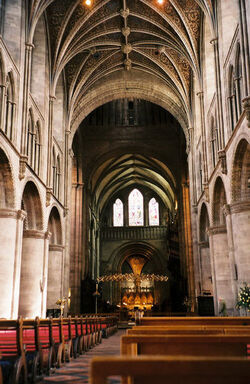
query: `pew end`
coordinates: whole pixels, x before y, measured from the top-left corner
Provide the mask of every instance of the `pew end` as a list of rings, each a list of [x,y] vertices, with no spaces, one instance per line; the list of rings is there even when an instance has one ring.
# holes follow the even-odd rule
[[[153,383],[162,384],[244,384],[249,383],[250,375],[250,360],[245,358],[205,357],[179,356],[150,356],[124,357],[94,357],[91,364],[90,384],[105,384],[108,377],[113,376],[121,376],[124,382],[131,384],[151,384]]]

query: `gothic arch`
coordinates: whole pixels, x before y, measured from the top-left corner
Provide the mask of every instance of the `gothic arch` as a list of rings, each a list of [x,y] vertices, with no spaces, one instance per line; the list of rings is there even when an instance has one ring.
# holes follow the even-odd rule
[[[130,256],[136,254],[140,254],[149,260],[153,262],[156,271],[163,271],[163,266],[161,260],[161,256],[156,248],[153,248],[152,245],[145,242],[141,242],[133,243],[135,242],[130,242],[116,249],[110,257],[109,262],[108,260],[108,265],[112,266],[112,273],[120,273],[123,264],[126,259]]]
[[[37,188],[34,182],[32,181],[28,181],[25,186],[23,191],[22,200],[22,208],[27,214],[24,227],[26,230],[33,229],[42,230],[43,228],[43,214],[41,201],[39,193]]]
[[[207,207],[205,203],[203,203],[201,207],[200,214],[199,226],[200,232],[200,242],[208,242],[208,236],[207,231],[210,225],[210,223],[208,211]]]
[[[15,199],[14,186],[12,172],[10,162],[7,156],[2,148],[0,148],[0,208],[14,208],[15,206]]]
[[[212,214],[213,224],[217,226],[225,226],[226,222],[225,220],[225,216],[223,212],[223,208],[225,204],[227,204],[226,194],[224,184],[221,177],[219,176],[216,180],[214,187],[213,197],[212,210]]]
[[[250,199],[250,190],[249,186],[250,172],[250,145],[248,141],[243,137],[239,142],[236,148],[233,165],[232,172],[232,179],[231,177],[232,183],[231,187],[232,189],[232,201],[234,202],[242,200],[246,200]]]
[[[51,233],[50,244],[55,245],[62,245],[62,231],[61,218],[58,210],[55,206],[51,209],[48,222],[48,231]]]

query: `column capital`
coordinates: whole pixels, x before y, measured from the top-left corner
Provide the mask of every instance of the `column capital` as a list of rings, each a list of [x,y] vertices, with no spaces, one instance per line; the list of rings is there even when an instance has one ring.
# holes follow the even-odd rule
[[[50,244],[49,247],[49,251],[63,252],[61,251],[63,251],[65,247],[63,245],[57,244]]]
[[[227,232],[226,225],[218,225],[220,226],[215,226],[209,227],[207,231],[209,236],[220,234],[225,234]]]
[[[241,201],[233,202],[233,203],[225,205],[225,214],[231,214],[245,212],[250,211],[250,200],[243,200]]]
[[[35,46],[33,43],[28,42],[24,44],[26,45],[25,46],[28,51],[33,51],[31,50],[36,47]]]
[[[41,230],[33,229],[29,229],[31,230],[24,230],[23,233],[23,237],[26,238],[45,239],[46,237],[46,233],[48,233]]]
[[[56,100],[56,96],[54,95],[49,95],[49,100],[50,102],[54,102]]]
[[[26,217],[26,212],[22,210],[17,210],[10,208],[3,208],[1,209],[0,210],[0,218],[15,218],[15,219],[23,221]]]
[[[202,98],[204,94],[204,91],[202,90],[199,91],[195,94],[200,98]]]
[[[210,40],[210,44],[214,45],[218,44],[218,37],[217,36],[215,37],[214,38]]]
[[[51,237],[52,233],[50,231],[46,231],[45,234],[45,240],[49,240]]]

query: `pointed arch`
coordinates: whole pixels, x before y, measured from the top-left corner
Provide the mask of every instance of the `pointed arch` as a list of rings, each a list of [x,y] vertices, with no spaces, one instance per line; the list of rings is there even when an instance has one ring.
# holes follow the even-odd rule
[[[159,204],[157,200],[153,197],[152,197],[149,202],[149,225],[152,226],[159,226]]]
[[[234,158],[232,174],[232,201],[234,202],[242,200],[246,200],[250,199],[250,145],[248,141],[243,137],[238,144],[236,149]]]
[[[242,102],[241,104],[243,90],[242,83],[243,80],[242,75],[242,60],[240,43],[238,43],[236,48],[235,67],[235,88],[236,96],[237,112],[238,116],[237,117],[237,121],[242,112]]]
[[[214,225],[221,226],[225,226],[226,222],[225,216],[223,210],[224,205],[227,204],[226,194],[224,184],[220,176],[216,179],[216,181],[214,186],[213,201],[213,208],[212,206],[213,212],[213,221]]]
[[[200,215],[200,242],[208,242],[208,235],[207,230],[208,230],[210,226],[210,222],[208,212],[207,207],[205,203],[203,203],[201,208]]]
[[[140,226],[144,225],[144,217],[143,196],[141,192],[136,188],[130,192],[128,199],[129,215],[129,226]]]
[[[30,230],[28,229],[33,229],[42,230],[43,228],[43,214],[41,201],[40,196],[38,190],[36,186],[33,181],[28,181],[25,186],[24,189],[22,199],[22,209],[26,212],[27,216],[25,222],[25,229]]]
[[[1,147],[0,150],[0,208],[14,208],[15,204],[14,188],[13,179],[10,163],[3,149]]]
[[[14,120],[15,116],[15,91],[14,80],[12,72],[7,73],[6,81],[5,106],[5,125],[4,129],[5,133],[9,138],[11,141],[13,137]]]
[[[122,201],[121,201],[118,197],[113,205],[113,226],[123,226],[124,224],[124,206]]]
[[[55,206],[53,207],[52,208],[49,216],[48,225],[48,230],[51,234],[50,240],[50,244],[57,245],[62,245],[62,227],[60,215],[58,210]]]

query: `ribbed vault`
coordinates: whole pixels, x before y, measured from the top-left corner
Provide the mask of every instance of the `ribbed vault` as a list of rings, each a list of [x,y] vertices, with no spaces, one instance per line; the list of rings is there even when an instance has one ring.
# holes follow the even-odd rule
[[[206,13],[212,28],[214,17],[213,0],[164,0],[162,4],[156,0],[91,0],[91,6],[87,6],[84,0],[33,0],[29,2],[29,28],[28,39],[31,44],[37,22],[43,13],[46,17],[49,38],[51,62],[50,72],[51,84],[51,94],[55,93],[58,78],[63,73],[65,81],[69,121],[74,120],[79,113],[76,109],[89,92],[96,90],[99,82],[110,76],[115,76],[125,71],[132,73],[132,77],[135,81],[139,73],[143,74],[147,83],[147,77],[151,76],[162,84],[178,100],[179,110],[184,112],[189,123],[192,121],[191,104],[192,79],[193,75],[200,81],[200,69],[199,56],[202,13]]]
[[[103,208],[113,195],[117,193],[122,189],[135,185],[139,185],[146,186],[157,194],[172,213],[176,208],[176,195],[175,191],[176,187],[176,183],[174,178],[167,166],[153,158],[132,154],[128,154],[120,157],[112,157],[99,167],[95,171],[92,178],[92,195],[96,202],[97,209],[101,212]]]

